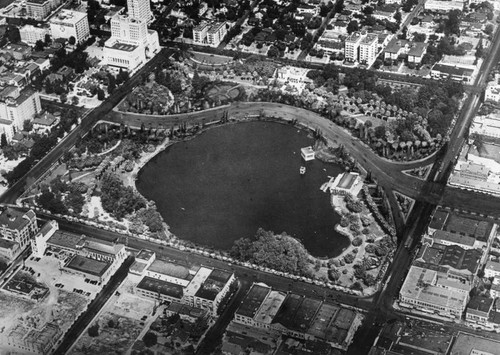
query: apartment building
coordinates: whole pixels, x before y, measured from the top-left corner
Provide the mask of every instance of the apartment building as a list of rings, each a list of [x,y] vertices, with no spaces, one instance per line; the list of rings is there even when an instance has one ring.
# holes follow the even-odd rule
[[[344,54],[345,60],[350,62],[354,62],[358,60],[359,52],[359,48],[361,43],[363,39],[363,37],[359,32],[355,32],[350,35],[345,41],[344,48]]]
[[[50,34],[50,29],[47,27],[38,27],[31,25],[23,25],[19,30],[21,38],[21,41],[30,45],[34,45],[38,40],[44,41],[47,34]]]
[[[68,39],[74,36],[76,43],[80,43],[86,40],[90,35],[90,30],[87,15],[86,13],[64,9],[55,16],[50,19],[50,29],[53,38],[61,38]]]
[[[368,34],[364,37],[363,37],[359,45],[359,57],[358,59],[360,63],[371,65],[375,61],[377,54],[378,40],[378,36],[375,34]]]

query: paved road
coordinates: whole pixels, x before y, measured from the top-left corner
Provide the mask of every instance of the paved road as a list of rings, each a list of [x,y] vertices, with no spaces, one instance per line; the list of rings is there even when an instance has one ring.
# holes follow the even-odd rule
[[[166,246],[162,246],[156,243],[132,237],[125,238],[123,235],[110,231],[106,231],[95,227],[69,221],[53,216],[36,212],[42,223],[50,219],[54,219],[59,223],[60,229],[78,234],[82,234],[99,239],[109,241],[113,241],[118,240],[133,249],[138,250],[145,248],[154,251],[159,258],[167,260],[219,268],[234,272],[236,276],[242,280],[246,280],[250,282],[263,282],[279,290],[296,292],[317,299],[326,299],[332,302],[336,302],[365,309],[369,308],[372,300],[371,296],[366,298],[354,296],[312,284],[300,281],[295,281],[288,278],[249,268],[237,265],[232,265],[227,262],[186,251],[181,251],[177,249]]]
[[[27,182],[35,181],[39,178],[68,150],[83,136],[101,119],[118,104],[120,100],[128,94],[135,86],[141,82],[143,73],[148,73],[172,53],[172,50],[166,49],[162,49],[158,54],[147,63],[133,76],[119,88],[99,106],[85,114],[82,118],[81,124],[70,133],[23,177],[14,184],[4,193],[0,197],[0,203],[14,203],[17,199],[26,189]]]
[[[66,354],[73,344],[79,337],[82,332],[90,323],[99,312],[109,298],[116,290],[128,274],[128,270],[135,258],[129,257],[112,277],[97,296],[90,304],[87,309],[75,322],[69,330],[65,334],[63,340],[54,353],[56,355],[61,355]]]

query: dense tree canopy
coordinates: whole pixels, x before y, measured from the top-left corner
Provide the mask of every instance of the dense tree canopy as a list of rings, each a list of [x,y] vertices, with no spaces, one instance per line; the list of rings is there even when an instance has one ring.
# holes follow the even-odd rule
[[[101,197],[102,205],[105,211],[109,212],[116,218],[120,219],[133,212],[141,208],[146,207],[143,198],[137,194],[135,192],[131,187],[125,187],[120,179],[115,174],[105,174],[102,180]]]
[[[231,255],[235,258],[285,272],[294,273],[302,273],[306,272],[309,263],[306,251],[303,246],[284,233],[276,235],[272,232],[259,229],[255,237],[254,241],[244,238],[237,240],[231,250]]]

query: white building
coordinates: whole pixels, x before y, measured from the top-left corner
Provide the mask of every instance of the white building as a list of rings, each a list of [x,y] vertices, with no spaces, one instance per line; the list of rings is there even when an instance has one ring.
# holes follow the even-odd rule
[[[370,65],[375,61],[377,54],[378,40],[378,36],[374,34],[367,34],[361,41],[359,45],[359,62]]]
[[[487,85],[485,92],[485,100],[488,101],[500,102],[500,74],[495,74],[495,79],[490,82]]]
[[[457,280],[445,277],[446,276],[436,271],[412,265],[400,291],[400,304],[403,306],[438,314],[442,316],[453,318],[460,318],[465,310],[469,299],[469,294],[471,287]]]
[[[147,48],[148,40],[148,30],[146,21],[141,21],[134,18],[121,15],[116,15],[110,20],[111,34],[112,38],[116,39],[123,43],[141,45]]]
[[[344,56],[346,61],[348,61],[353,62],[358,60],[359,52],[359,48],[361,43],[363,39],[363,37],[360,33],[356,32],[350,35],[345,41],[344,48]]]
[[[0,134],[4,133],[8,142],[10,142],[16,131],[21,131],[23,128],[24,121],[32,119],[37,113],[41,112],[41,105],[39,93],[30,88],[21,90],[17,87],[9,86],[0,92]]]
[[[193,42],[196,44],[206,44],[206,40],[208,31],[210,29],[210,25],[209,24],[205,22],[201,22],[200,24],[193,28]]]
[[[80,43],[84,41],[90,36],[90,32],[87,14],[82,12],[63,9],[55,16],[50,19],[50,25],[51,33],[53,38],[63,38],[68,39],[74,36],[76,43]]]
[[[452,10],[458,10],[463,11],[464,9],[464,2],[462,1],[458,1],[436,0],[427,0],[424,4],[424,9],[429,11],[433,11],[448,12]]]
[[[38,231],[38,227],[35,213],[31,210],[25,213],[10,208],[6,208],[0,215],[0,236],[4,239],[19,244],[21,250],[23,250],[30,242],[31,237]]]
[[[487,137],[496,138],[500,138],[500,114],[496,113],[492,113],[486,116],[475,116],[472,124],[470,128],[470,134],[475,134],[482,135]]]
[[[312,80],[307,77],[307,73],[309,72],[309,69],[302,68],[290,66],[286,66],[277,69],[275,77],[276,77],[276,82],[283,85],[290,85],[296,88],[299,93],[304,89],[305,85],[312,83]]]
[[[489,278],[491,277],[497,279],[500,275],[500,263],[496,261],[489,260],[486,264],[484,270],[484,276],[485,278]]]
[[[19,29],[20,34],[21,38],[21,41],[31,45],[33,45],[39,40],[44,41],[47,34],[50,34],[50,29],[46,27],[37,27],[30,25],[25,25]]]
[[[223,23],[217,23],[212,26],[209,30],[207,34],[207,43],[212,47],[218,47],[219,45],[223,40],[227,33],[227,29],[226,22],[221,22]]]
[[[127,0],[128,16],[135,19],[142,21],[148,22],[152,20],[152,14],[150,6],[150,0]]]
[[[104,61],[107,65],[132,71],[142,64],[146,59],[145,51],[143,46],[123,43],[115,39],[111,38],[105,43],[103,54],[104,56]]]
[[[31,239],[31,246],[34,257],[43,257],[45,251],[47,247],[47,242],[54,234],[59,228],[58,224],[54,219],[45,223],[41,229],[36,233],[33,239]]]

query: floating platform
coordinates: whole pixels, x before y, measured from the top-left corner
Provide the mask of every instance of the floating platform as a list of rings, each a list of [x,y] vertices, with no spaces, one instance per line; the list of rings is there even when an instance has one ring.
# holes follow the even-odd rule
[[[301,175],[305,174],[306,170],[306,167],[302,166],[301,166],[299,171]]]

